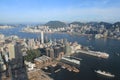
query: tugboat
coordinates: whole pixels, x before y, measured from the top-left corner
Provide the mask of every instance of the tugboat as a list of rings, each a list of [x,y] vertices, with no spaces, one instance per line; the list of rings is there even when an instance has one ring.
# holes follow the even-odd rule
[[[108,77],[114,78],[116,76],[112,74],[111,73],[99,70],[96,71],[96,70],[94,71],[98,74]]]

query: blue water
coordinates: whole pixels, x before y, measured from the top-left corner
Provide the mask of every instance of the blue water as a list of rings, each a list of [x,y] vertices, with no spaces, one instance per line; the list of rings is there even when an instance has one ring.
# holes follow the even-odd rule
[[[102,59],[86,55],[82,54],[75,54],[75,56],[84,59],[81,61],[80,72],[81,73],[76,73],[70,72],[66,70],[62,69],[59,73],[54,74],[55,76],[54,75],[55,80],[120,80],[120,56],[116,55],[119,54],[120,54],[120,42],[119,40],[111,39],[94,39],[94,38],[90,40],[88,40],[88,37],[82,36],[76,36],[65,34],[56,33],[52,34],[45,34],[46,37],[50,39],[58,39],[67,38],[69,42],[70,41],[73,42],[77,41],[78,43],[83,45],[86,46],[91,47],[89,48],[96,51],[100,51],[108,53],[111,56],[107,59]],[[40,34],[24,33],[19,31],[24,27],[21,26],[19,27],[17,27],[12,29],[0,30],[0,34],[1,33],[7,36],[12,35],[17,35],[21,38],[36,38],[40,37]],[[98,69],[107,71],[113,74],[115,74],[116,77],[112,79],[110,79],[103,77],[97,75],[94,71],[94,70],[98,70]]]

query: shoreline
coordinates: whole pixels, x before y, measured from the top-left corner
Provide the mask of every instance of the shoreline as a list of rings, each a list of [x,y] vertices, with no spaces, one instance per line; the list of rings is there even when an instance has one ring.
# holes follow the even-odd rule
[[[46,34],[52,34],[56,33],[63,34],[67,34],[72,36],[76,35],[74,36],[84,36],[91,37],[95,35],[91,34],[81,34],[77,33],[65,32],[43,32]],[[102,37],[97,39],[109,39],[120,40],[120,39],[112,37]],[[38,34],[42,32],[29,32],[21,31],[20,32],[27,33]],[[96,39],[98,38],[93,38]]]

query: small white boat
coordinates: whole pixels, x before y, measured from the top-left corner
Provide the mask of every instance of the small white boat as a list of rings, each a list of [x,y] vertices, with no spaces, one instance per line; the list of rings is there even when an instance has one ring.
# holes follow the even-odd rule
[[[118,53],[115,55],[119,56],[120,54]]]

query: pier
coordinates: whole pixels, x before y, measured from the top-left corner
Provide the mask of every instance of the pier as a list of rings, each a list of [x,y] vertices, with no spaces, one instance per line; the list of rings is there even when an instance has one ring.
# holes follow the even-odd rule
[[[79,68],[76,68],[75,66],[61,62],[59,62],[58,65],[60,65],[63,69],[67,69],[68,71],[72,71],[77,73],[80,72]]]
[[[76,60],[76,57],[66,56],[68,57],[62,57],[61,61],[57,64],[60,65],[62,65],[60,66],[64,69],[66,69],[70,71],[76,72],[80,72],[79,68],[80,66],[80,59],[78,57]]]

